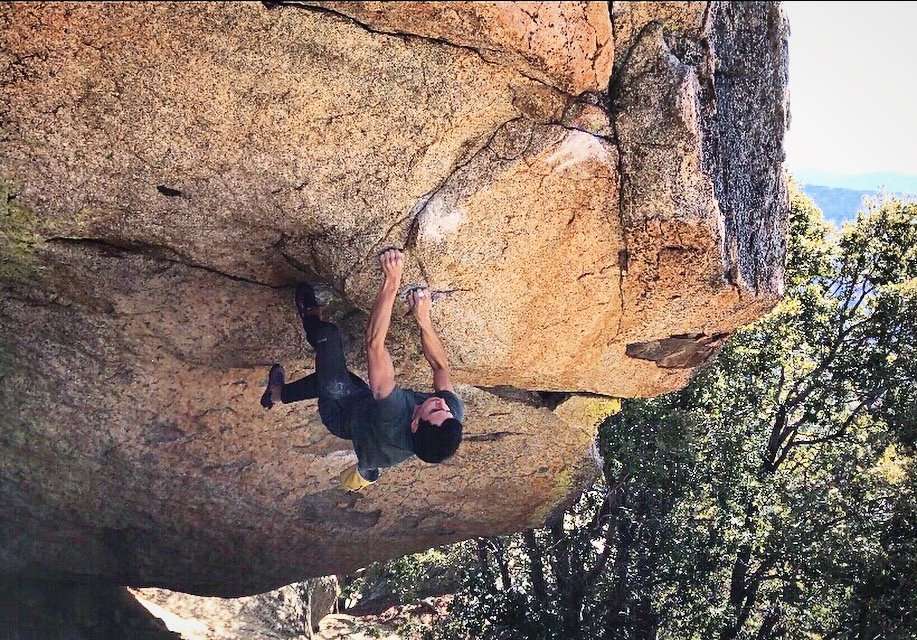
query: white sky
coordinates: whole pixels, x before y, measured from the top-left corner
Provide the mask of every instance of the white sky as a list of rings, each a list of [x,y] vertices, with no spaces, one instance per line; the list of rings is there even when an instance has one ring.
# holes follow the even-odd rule
[[[788,1],[783,4],[790,22],[789,69],[791,124],[787,137],[787,160],[790,170],[813,169],[846,173],[895,172],[917,175],[917,2],[826,2]]]

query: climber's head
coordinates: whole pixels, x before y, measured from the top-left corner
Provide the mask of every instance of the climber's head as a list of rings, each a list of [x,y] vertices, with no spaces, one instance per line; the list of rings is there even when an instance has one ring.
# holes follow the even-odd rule
[[[451,417],[445,420],[438,426],[424,420],[419,421],[417,430],[412,432],[412,436],[415,454],[422,460],[429,463],[437,463],[442,462],[452,456],[461,444],[463,424],[456,419]]]
[[[447,402],[442,398],[436,395],[432,395],[419,405],[415,409],[411,427],[413,432],[417,431],[419,421],[425,421],[433,425],[438,426],[449,418],[454,418],[452,411]]]
[[[451,457],[459,447],[462,439],[462,423],[456,419],[445,400],[436,396],[431,396],[416,408],[411,427],[415,454],[423,461],[431,463],[439,463]]]

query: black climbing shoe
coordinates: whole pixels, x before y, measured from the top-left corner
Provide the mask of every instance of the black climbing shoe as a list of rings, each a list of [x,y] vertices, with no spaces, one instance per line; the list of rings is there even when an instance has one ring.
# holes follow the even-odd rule
[[[283,385],[285,381],[285,373],[283,367],[279,364],[275,364],[271,367],[266,388],[261,398],[260,403],[265,409],[271,409],[274,404],[271,397],[271,387],[275,385]]]
[[[303,282],[296,285],[295,294],[295,301],[298,313],[301,319],[308,315],[313,315],[308,312],[320,306],[316,298],[314,288],[308,283]]]

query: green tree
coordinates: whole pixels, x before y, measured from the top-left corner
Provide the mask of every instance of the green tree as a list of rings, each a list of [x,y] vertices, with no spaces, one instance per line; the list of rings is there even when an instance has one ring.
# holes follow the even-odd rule
[[[547,529],[469,543],[462,547],[470,561],[464,589],[457,595],[450,620],[434,632],[435,637],[516,638],[707,638],[761,640],[784,638],[917,638],[914,568],[917,564],[914,452],[917,358],[917,205],[891,201],[863,213],[832,242],[816,207],[797,192],[792,199],[786,271],[787,296],[766,318],[734,334],[715,361],[680,392],[652,400],[630,402],[601,428],[605,480],[586,492],[577,505]]]
[[[851,591],[865,593],[863,567],[886,563],[888,536],[905,541],[908,529],[893,525],[913,496],[902,500],[899,486],[878,470],[896,443],[912,442],[915,381],[914,350],[917,340],[914,281],[917,271],[917,207],[892,201],[858,218],[833,246],[826,243],[818,212],[806,198],[793,197],[787,271],[788,296],[768,317],[735,335],[713,365],[701,373],[688,388],[673,397],[648,402],[691,428],[686,437],[701,464],[695,469],[694,516],[686,513],[680,522],[685,528],[671,568],[685,577],[655,599],[657,610],[667,612],[665,628],[674,637],[765,638],[826,636],[865,638],[850,627]],[[617,422],[633,421],[635,427],[655,428],[637,413],[625,412]],[[898,599],[898,612],[912,610],[913,604]],[[617,441],[613,427],[608,442]]]

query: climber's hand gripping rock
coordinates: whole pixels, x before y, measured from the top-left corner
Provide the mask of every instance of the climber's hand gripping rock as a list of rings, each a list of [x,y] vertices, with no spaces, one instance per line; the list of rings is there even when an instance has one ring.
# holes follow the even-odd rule
[[[432,297],[429,290],[424,287],[417,287],[409,292],[408,301],[410,312],[414,317],[418,324],[421,324],[430,322],[430,313],[432,301]]]
[[[404,255],[399,249],[391,248],[381,253],[379,257],[380,266],[386,281],[400,285],[403,269]]]

